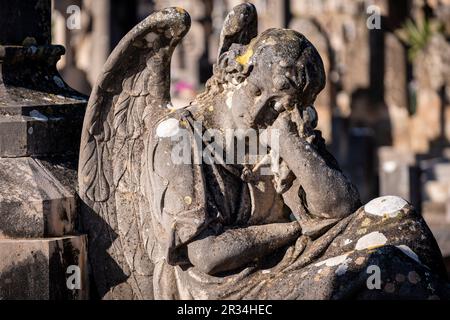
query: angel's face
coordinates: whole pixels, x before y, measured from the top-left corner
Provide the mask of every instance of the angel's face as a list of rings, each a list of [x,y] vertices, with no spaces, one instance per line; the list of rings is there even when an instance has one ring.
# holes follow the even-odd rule
[[[281,112],[293,108],[296,102],[296,97],[299,93],[282,77],[278,77],[269,72],[265,69],[260,72],[254,72],[240,85],[231,93],[229,98],[232,99],[228,104],[231,109],[235,126],[240,129],[265,129],[273,123]]]

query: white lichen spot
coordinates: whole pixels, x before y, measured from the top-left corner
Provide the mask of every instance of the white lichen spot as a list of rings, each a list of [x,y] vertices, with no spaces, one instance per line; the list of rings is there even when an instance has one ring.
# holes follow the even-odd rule
[[[173,118],[171,118],[164,121],[159,124],[156,130],[156,135],[161,138],[165,138],[172,137],[178,134],[180,130],[179,121]]]
[[[403,199],[399,197],[393,196],[384,196],[386,197],[381,197],[373,200],[365,205],[364,209],[366,213],[382,217],[388,217],[392,218],[397,216],[399,211],[405,207],[408,203]]]
[[[400,246],[395,246],[400,250],[406,255],[417,262],[421,264],[422,264],[417,254],[409,247],[405,245],[398,245]]]
[[[262,273],[265,274],[269,274],[272,272],[269,270],[263,270]]]
[[[343,243],[344,245],[344,246],[349,244],[353,242],[353,241],[349,239],[345,239]]]
[[[387,242],[387,238],[381,233],[377,231],[378,232],[373,232],[362,237],[357,241],[355,248],[355,250],[359,250],[372,249],[380,247],[386,244]]]
[[[316,263],[315,266],[318,267],[325,265],[329,267],[331,267],[339,265],[345,262],[347,258],[348,254],[349,253],[338,256]]]
[[[32,110],[30,113],[30,117],[34,119],[35,120],[43,122],[47,122],[49,120],[47,116],[43,115],[43,114],[36,110]]]
[[[63,88],[65,87],[63,80],[59,77],[58,76],[54,76],[53,79],[55,83],[58,87]]]

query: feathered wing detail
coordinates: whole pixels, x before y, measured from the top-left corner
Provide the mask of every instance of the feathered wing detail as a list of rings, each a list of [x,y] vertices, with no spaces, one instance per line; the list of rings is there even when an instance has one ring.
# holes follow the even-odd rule
[[[244,3],[234,7],[225,19],[224,26],[221,32],[218,56],[218,59],[224,52],[228,51],[233,43],[245,45],[249,44],[252,39],[257,36],[258,30],[258,18],[256,9],[254,5],[250,3]]]
[[[89,253],[96,286],[101,298],[144,299],[152,298],[152,264],[148,253],[152,250],[151,218],[149,212],[151,207],[141,189],[141,174],[142,166],[145,161],[144,148],[144,134],[152,128],[146,128],[146,118],[157,118],[169,112],[170,100],[170,62],[173,51],[190,28],[190,16],[181,8],[168,8],[154,13],[133,28],[121,41],[109,57],[91,95],[86,112],[81,142],[79,169],[79,193],[83,201],[82,220],[83,226],[89,235]]]

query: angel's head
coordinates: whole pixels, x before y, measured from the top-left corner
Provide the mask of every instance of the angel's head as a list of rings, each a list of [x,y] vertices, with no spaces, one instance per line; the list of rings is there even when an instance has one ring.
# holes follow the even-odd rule
[[[325,74],[322,60],[313,45],[301,34],[293,30],[281,29],[269,29],[253,39],[248,45],[232,44],[227,52],[221,55],[214,71],[215,84],[222,88],[223,99],[232,115],[236,128],[266,128],[274,121],[281,112],[295,108],[304,108],[313,105],[317,95],[325,87]]]

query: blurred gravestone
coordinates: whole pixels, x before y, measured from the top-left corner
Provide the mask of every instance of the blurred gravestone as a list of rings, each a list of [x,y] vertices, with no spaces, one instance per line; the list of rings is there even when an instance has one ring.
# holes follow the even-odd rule
[[[56,70],[56,64],[65,51],[63,47],[51,45],[50,24],[51,0],[34,0],[22,1],[0,0],[0,178],[2,182],[0,189],[0,300],[9,299],[85,299],[88,293],[86,257],[86,237],[75,233],[77,202],[75,187],[77,154],[86,99],[66,85]],[[80,287],[68,289],[67,280],[79,271]],[[69,267],[75,271],[67,274]]]
[[[365,204],[377,196],[376,183],[376,171],[374,162],[376,149],[374,135],[373,131],[369,128],[362,127],[360,128],[351,128],[349,135],[349,144],[352,148],[352,152],[348,156],[347,162],[348,164],[347,171],[351,180],[358,188],[362,202]]]
[[[393,195],[401,197],[407,200],[415,206],[416,210],[420,211],[421,205],[420,178],[420,168],[417,166],[415,157],[413,153],[404,151],[397,150],[391,147],[383,147],[378,150],[379,164],[379,175],[380,195]]]

